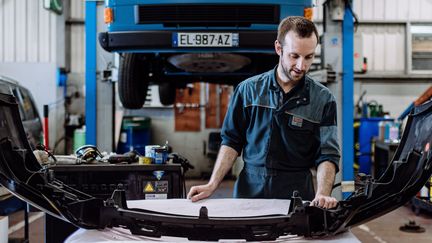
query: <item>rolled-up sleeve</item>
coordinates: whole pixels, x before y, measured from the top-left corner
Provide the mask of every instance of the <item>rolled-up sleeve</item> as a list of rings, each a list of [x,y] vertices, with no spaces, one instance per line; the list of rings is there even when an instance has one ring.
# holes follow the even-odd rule
[[[241,93],[241,83],[234,91],[230,101],[226,115],[224,119],[223,126],[221,132],[222,141],[221,144],[228,146],[232,148],[237,151],[240,156],[245,143],[245,136],[247,127],[246,120],[246,110],[244,109],[243,100]]]
[[[336,172],[340,171],[339,170],[340,151],[339,146],[337,132],[338,134],[337,127],[337,112],[336,103],[333,99],[326,104],[323,110],[323,116],[320,125],[320,153],[316,161],[317,166],[324,161],[328,161],[333,163],[336,167]]]

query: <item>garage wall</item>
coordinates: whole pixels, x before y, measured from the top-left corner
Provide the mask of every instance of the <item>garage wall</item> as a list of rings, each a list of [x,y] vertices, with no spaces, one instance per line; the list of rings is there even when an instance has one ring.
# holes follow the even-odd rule
[[[426,20],[428,21],[432,19],[431,11],[432,9],[432,1],[428,0],[409,0],[411,1],[403,0],[353,0],[353,7],[360,20],[375,20],[392,21],[399,20],[422,21]],[[316,0],[315,3],[316,7],[314,11],[314,20],[322,20],[322,4],[327,0]]]
[[[71,48],[70,67],[71,73],[77,73],[84,74],[85,70],[85,28],[84,24],[72,24],[71,27]],[[76,20],[81,21],[85,21],[85,1],[78,1],[70,0],[70,18]]]
[[[55,62],[62,66],[64,59],[56,50],[57,45],[64,39],[59,33],[58,19],[62,17],[43,9],[42,0],[0,0],[0,20],[2,20],[0,27],[0,62]]]
[[[359,73],[355,74],[354,99],[355,103],[363,91],[367,92],[365,98],[368,101],[374,100],[383,105],[385,110],[390,112],[391,117],[396,117],[402,113],[408,105],[426,90],[432,83],[432,70],[429,80],[427,74],[419,75],[415,73],[411,73],[408,67],[410,56],[407,49],[409,45],[407,34],[407,29],[410,24],[415,23],[432,24],[432,0],[413,0],[409,1],[401,0],[353,0],[353,8],[358,17],[359,23],[354,41],[361,41],[354,46],[361,48],[354,50],[362,52],[367,59],[367,72],[363,74]],[[321,24],[323,13],[322,3],[326,0],[317,0],[314,15],[315,23]]]
[[[432,79],[425,78],[410,72],[408,65],[408,61],[411,57],[407,49],[410,44],[407,31],[409,24],[416,23],[432,24],[432,1],[428,0],[414,0],[410,1],[398,0],[354,0],[354,10],[358,16],[360,24],[357,32],[362,36],[362,47],[364,56],[368,58],[368,72],[363,75],[376,76],[368,80],[363,79],[361,75],[357,75],[355,87],[355,102],[363,91],[367,92],[365,97],[367,101],[375,100],[379,103],[383,105],[384,109],[390,112],[391,117],[398,117],[406,108],[413,101],[427,89],[432,83]],[[398,80],[395,78],[391,78],[394,74],[403,76],[407,76],[406,80]]]
[[[359,25],[356,34],[360,36],[362,50],[364,55],[368,61],[368,71],[373,72],[390,72],[400,73],[405,72],[407,59],[406,52],[406,42],[407,24],[417,22],[428,23],[432,23],[432,1],[428,0],[414,0],[410,1],[402,0],[354,0],[353,8],[358,17]],[[325,0],[317,0],[314,15],[315,21],[319,23],[322,21],[323,9],[322,4]]]
[[[55,14],[43,9],[43,0],[0,0],[0,74],[15,79],[31,91],[37,104],[40,115],[43,116],[43,104],[49,104],[50,110],[50,147],[53,147],[55,142],[62,138],[64,131],[63,127],[64,115],[63,101],[62,97],[63,93],[61,88],[57,86],[57,67],[64,67],[65,61],[65,34],[64,16]]]
[[[367,58],[368,71],[373,72],[381,72],[393,73],[391,72],[401,73],[405,71],[406,65],[406,42],[405,38],[406,34],[406,29],[405,25],[394,25],[378,24],[376,25],[363,25],[359,26],[358,31],[362,39],[361,47],[363,51],[363,55]]]
[[[432,18],[431,14],[432,6],[432,1],[428,0],[412,0],[408,1],[404,0],[354,0],[354,9],[358,15],[360,20],[383,20],[387,21],[402,20],[418,21],[419,20],[426,20],[430,21]]]

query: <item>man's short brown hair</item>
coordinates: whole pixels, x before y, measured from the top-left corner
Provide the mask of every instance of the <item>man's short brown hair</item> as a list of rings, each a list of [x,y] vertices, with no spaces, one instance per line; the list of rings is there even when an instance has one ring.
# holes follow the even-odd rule
[[[293,31],[301,38],[307,38],[311,36],[314,33],[317,38],[317,43],[319,39],[319,37],[318,32],[314,23],[311,21],[303,17],[299,16],[289,16],[291,17],[287,17],[281,21],[278,28],[278,32],[277,39],[281,44],[282,46],[284,43],[284,39],[286,35],[289,31]]]

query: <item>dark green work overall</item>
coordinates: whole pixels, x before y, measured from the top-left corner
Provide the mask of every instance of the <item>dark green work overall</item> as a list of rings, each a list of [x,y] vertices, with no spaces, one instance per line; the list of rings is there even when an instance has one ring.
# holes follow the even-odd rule
[[[298,191],[303,200],[313,200],[315,195],[314,190],[311,170],[291,172],[270,169],[263,167],[258,167],[245,165],[239,176],[239,177],[235,184],[234,189],[233,197],[238,198],[267,198],[290,199],[294,190]]]
[[[241,198],[270,198],[289,199],[296,190],[304,200],[313,200],[315,196],[310,168],[317,168],[323,162],[328,161],[334,164],[337,172],[340,155],[337,134],[336,100],[329,90],[321,84],[306,76],[293,88],[286,94],[276,80],[276,66],[273,70],[250,78],[240,83],[232,95],[221,133],[222,140],[221,144],[232,148],[242,155],[245,166],[241,173],[235,186],[234,197]]]

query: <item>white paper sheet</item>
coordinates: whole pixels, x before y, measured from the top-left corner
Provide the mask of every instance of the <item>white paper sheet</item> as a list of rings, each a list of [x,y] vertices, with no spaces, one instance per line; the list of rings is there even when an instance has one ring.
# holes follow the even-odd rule
[[[204,205],[208,210],[208,217],[232,217],[253,216],[279,214],[287,214],[289,208],[290,200],[270,199],[231,199],[208,199],[199,201],[194,203],[187,199],[148,200],[136,200],[128,201],[128,208],[138,208],[161,212],[193,216],[198,216],[200,208]]]

